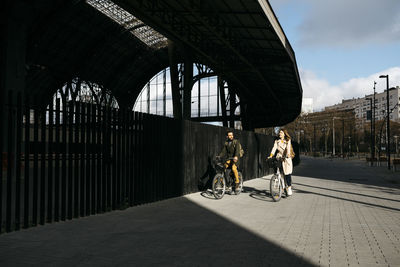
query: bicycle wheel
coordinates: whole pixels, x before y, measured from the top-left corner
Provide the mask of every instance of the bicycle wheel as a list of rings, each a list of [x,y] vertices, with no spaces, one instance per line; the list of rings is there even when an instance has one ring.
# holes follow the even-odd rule
[[[280,179],[278,175],[273,175],[270,180],[270,192],[272,199],[276,202],[280,200],[281,198],[283,189],[281,184]]]
[[[226,183],[225,179],[221,174],[217,174],[213,179],[212,184],[212,189],[214,196],[216,199],[220,199],[224,196],[226,189]]]
[[[243,188],[243,176],[241,172],[238,172],[239,178],[239,184],[238,188],[234,190],[236,195],[238,195],[242,192]]]

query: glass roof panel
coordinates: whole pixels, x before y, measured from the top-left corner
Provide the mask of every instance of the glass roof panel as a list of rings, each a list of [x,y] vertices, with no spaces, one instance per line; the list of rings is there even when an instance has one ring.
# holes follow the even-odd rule
[[[128,30],[135,36],[148,46],[152,48],[161,48],[167,46],[167,38],[153,29],[149,26],[145,24],[140,20],[127,11],[122,8],[109,0],[86,0],[87,3],[116,22],[123,27]]]

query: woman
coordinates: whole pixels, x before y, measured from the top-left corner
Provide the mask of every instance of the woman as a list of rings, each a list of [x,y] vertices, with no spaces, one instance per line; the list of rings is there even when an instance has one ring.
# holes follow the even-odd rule
[[[278,151],[276,158],[282,158],[284,159],[282,163],[282,168],[280,168],[281,173],[283,173],[287,187],[287,193],[289,196],[292,195],[291,180],[291,175],[293,170],[293,166],[291,154],[292,149],[291,138],[286,129],[281,129],[279,132],[279,139],[278,139],[274,142],[274,146],[270,154],[269,158],[273,157],[276,151]]]

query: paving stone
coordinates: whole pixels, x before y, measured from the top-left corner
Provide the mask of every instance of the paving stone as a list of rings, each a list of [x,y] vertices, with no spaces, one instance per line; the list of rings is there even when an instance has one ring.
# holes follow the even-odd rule
[[[384,168],[366,166],[364,162],[355,160],[329,159],[316,159],[304,157],[300,166],[295,167],[293,178],[293,196],[274,203],[268,194],[270,175],[244,182],[246,191],[237,196],[226,195],[222,200],[216,200],[207,192],[190,194],[185,196],[118,211],[61,223],[52,224],[0,235],[0,266],[269,266],[273,265],[288,266],[400,266],[400,199],[399,174],[387,172]]]

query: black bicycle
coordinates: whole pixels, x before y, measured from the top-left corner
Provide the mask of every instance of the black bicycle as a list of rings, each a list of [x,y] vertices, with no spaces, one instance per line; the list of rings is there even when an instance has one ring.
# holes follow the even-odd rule
[[[243,178],[242,173],[238,170],[239,180],[239,184],[236,188],[235,179],[233,172],[230,168],[225,169],[224,164],[225,161],[223,161],[218,157],[215,162],[215,166],[216,174],[212,181],[212,191],[216,199],[221,199],[224,195],[226,193],[238,195],[242,192],[243,186]],[[230,158],[226,160],[233,160],[233,158]]]

